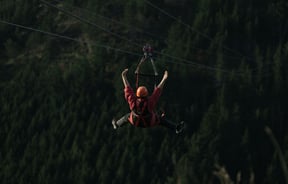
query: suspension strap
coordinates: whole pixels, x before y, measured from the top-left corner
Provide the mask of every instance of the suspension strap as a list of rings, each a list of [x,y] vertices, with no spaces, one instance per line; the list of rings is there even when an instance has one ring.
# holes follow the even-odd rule
[[[154,87],[156,87],[156,81],[158,74],[154,61],[152,57],[153,51],[152,47],[148,44],[146,44],[143,48],[143,52],[144,54],[137,66],[136,71],[135,69],[136,79],[136,88],[138,88],[139,84],[139,75],[146,76],[154,76]],[[151,60],[149,61],[151,62],[154,73],[155,74],[144,74],[139,72],[141,64],[145,61],[147,60]]]

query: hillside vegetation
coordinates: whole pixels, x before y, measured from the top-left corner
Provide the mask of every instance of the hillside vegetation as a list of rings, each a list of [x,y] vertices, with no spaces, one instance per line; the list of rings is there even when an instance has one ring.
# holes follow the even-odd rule
[[[286,107],[288,103],[287,61],[288,51],[288,4],[286,0],[268,1],[203,0],[199,1],[177,0],[104,0],[0,0],[0,183],[35,184],[126,183],[161,184],[165,183],[194,184],[226,183],[275,184],[288,183],[287,163],[288,159],[288,119]],[[163,127],[145,128],[136,128],[130,125],[114,130],[111,124],[112,117],[119,118],[129,110],[124,98],[121,74],[124,68],[129,68],[128,76],[134,88],[135,80],[134,71],[142,55],[142,48],[148,42],[154,49],[154,58],[159,74],[158,82],[165,70],[169,70],[169,76],[158,106],[159,111],[164,110],[168,118],[176,122],[185,121],[187,125],[184,133],[179,135],[172,131]],[[141,81],[151,87],[151,78],[144,77]]]

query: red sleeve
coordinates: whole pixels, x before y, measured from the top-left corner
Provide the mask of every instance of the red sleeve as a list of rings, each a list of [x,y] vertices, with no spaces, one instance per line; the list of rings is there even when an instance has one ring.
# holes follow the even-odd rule
[[[136,98],[137,99],[133,90],[130,86],[128,86],[124,88],[124,90],[125,98],[129,105],[130,110],[132,110],[135,106],[136,102]]]
[[[150,110],[153,110],[155,107],[161,95],[162,91],[162,89],[156,87],[153,92],[149,99],[149,106]]]

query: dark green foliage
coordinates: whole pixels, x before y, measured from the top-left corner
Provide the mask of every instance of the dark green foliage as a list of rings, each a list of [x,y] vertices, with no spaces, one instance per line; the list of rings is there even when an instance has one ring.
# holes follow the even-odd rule
[[[288,119],[286,109],[288,102],[287,64],[288,48],[287,1],[281,0],[276,2],[264,1],[249,1],[205,0],[197,2],[191,1],[152,1],[157,7],[153,7],[146,1],[126,0],[103,0],[99,1],[85,0],[48,1],[81,18],[74,18],[37,0],[1,0],[0,5],[0,20],[22,25],[65,36],[66,39],[0,23],[0,183],[78,183],[123,183],[127,184],[142,183],[160,184],[165,183],[222,183],[226,171],[233,183],[285,183],[288,175],[282,168],[283,164],[275,145],[264,130],[266,126],[270,127],[284,156],[284,165],[288,163]],[[123,69],[129,67],[128,76],[134,88],[135,83],[134,72],[141,50],[148,41],[157,51],[155,60],[160,76],[157,83],[166,68],[169,72],[169,77],[158,106],[165,111],[168,118],[176,122],[183,120],[187,122],[186,132],[177,136],[173,131],[160,127],[146,129],[133,127],[128,125],[115,131],[111,126],[112,117],[118,118],[129,111],[128,107],[123,97],[123,84],[120,76]],[[159,11],[158,6],[167,12]]]

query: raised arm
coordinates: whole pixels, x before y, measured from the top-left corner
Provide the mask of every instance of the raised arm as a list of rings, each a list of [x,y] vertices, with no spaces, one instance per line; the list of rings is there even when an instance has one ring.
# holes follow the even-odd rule
[[[129,82],[126,75],[127,75],[128,69],[127,67],[126,69],[124,69],[122,73],[122,77],[123,83],[125,87],[130,86]]]
[[[168,73],[167,69],[164,73],[162,80],[160,82],[157,87],[161,89],[163,89],[165,83],[168,77]]]

